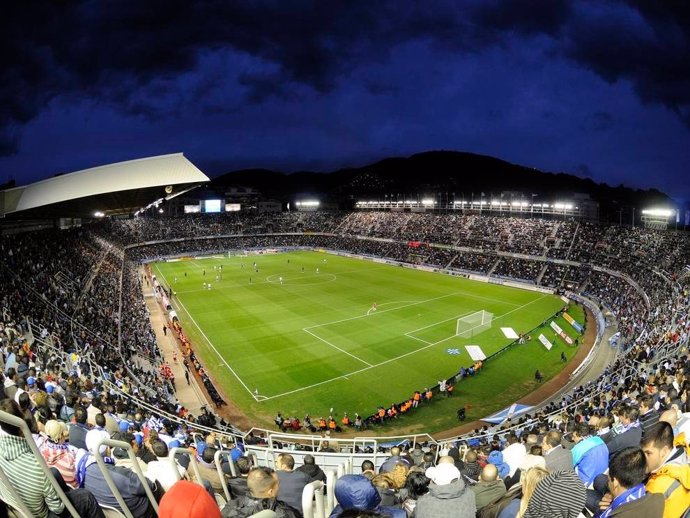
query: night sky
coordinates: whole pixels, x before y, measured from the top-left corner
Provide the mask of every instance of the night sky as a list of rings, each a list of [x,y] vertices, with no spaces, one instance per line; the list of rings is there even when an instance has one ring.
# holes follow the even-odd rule
[[[409,1],[236,2],[226,1],[62,1],[48,2],[8,1],[0,19],[0,183],[12,178],[23,184],[60,173],[123,160],[181,151],[210,176],[245,167],[265,167],[283,170],[327,170],[435,149],[470,151],[549,171],[564,171],[614,184],[658,188],[679,199],[690,200],[690,1],[488,1],[413,2]]]

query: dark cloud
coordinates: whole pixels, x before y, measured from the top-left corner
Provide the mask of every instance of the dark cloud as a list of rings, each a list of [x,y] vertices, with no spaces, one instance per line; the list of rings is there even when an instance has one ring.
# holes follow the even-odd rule
[[[130,115],[147,119],[173,116],[182,107],[196,104],[198,111],[234,112],[244,100],[253,103],[300,99],[304,88],[323,96],[349,81],[351,71],[365,63],[385,63],[397,46],[422,40],[446,52],[477,53],[521,39],[529,46],[535,37],[549,40],[547,59],[562,55],[610,82],[628,80],[643,102],[659,103],[673,110],[690,126],[690,7],[685,2],[630,1],[574,2],[567,0],[494,0],[440,1],[433,4],[391,1],[282,2],[278,1],[241,2],[169,0],[140,2],[111,0],[43,2],[9,2],[0,21],[0,155],[16,152],[22,127],[37,116],[56,96],[107,104]],[[398,87],[384,80],[367,81],[363,86],[371,95],[384,96]],[[230,52],[234,56],[223,65],[204,67],[206,56]]]

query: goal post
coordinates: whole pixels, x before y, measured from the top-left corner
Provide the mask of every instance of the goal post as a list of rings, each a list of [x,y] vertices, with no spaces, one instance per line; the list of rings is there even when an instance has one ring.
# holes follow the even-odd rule
[[[464,338],[470,338],[492,327],[493,318],[493,314],[484,310],[481,310],[457,319],[456,328],[456,336]]]

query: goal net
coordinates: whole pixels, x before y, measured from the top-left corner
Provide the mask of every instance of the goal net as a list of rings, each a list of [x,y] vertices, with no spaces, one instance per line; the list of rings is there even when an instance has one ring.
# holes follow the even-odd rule
[[[484,310],[481,310],[466,316],[459,318],[456,325],[456,335],[465,338],[470,338],[492,327],[493,314]]]

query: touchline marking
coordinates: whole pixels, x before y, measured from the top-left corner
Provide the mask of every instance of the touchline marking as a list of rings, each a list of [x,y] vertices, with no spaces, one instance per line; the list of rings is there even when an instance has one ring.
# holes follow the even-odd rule
[[[218,356],[226,367],[228,368],[241,384],[254,399],[256,401],[260,401],[257,397],[247,386],[216,348],[200,327],[192,316],[187,310],[183,304],[178,297],[177,302],[182,308],[197,328],[201,334],[208,343],[213,350]],[[156,264],[156,268],[167,284],[169,285],[168,281],[158,267]]]
[[[369,366],[369,367],[373,367],[373,365],[366,361],[335,345],[312,332],[307,328],[302,329],[312,336],[332,347],[342,352],[363,363]]]
[[[393,362],[442,343],[450,339],[457,338],[454,335],[432,343],[428,343],[424,346],[412,351],[379,363],[326,380],[303,387],[265,398],[266,401],[303,391],[341,379],[349,379],[349,377],[389,363]],[[497,317],[501,318],[530,305],[548,296],[548,294],[545,294],[540,297],[511,310]],[[424,341],[415,337],[410,337],[420,341]]]

